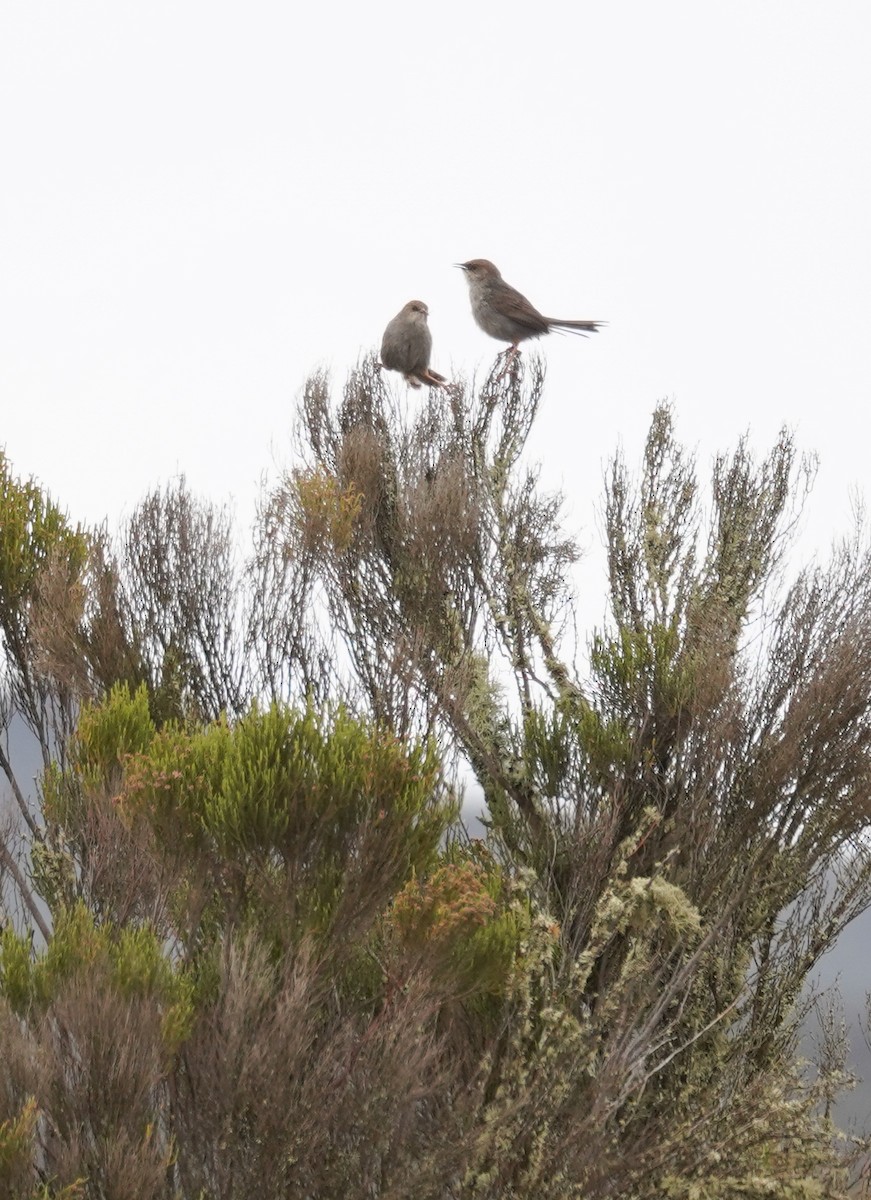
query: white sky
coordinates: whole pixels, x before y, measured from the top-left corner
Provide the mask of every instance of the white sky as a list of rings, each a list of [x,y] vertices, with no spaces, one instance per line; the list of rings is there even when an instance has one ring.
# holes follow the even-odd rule
[[[500,348],[474,326],[457,260],[486,256],[547,315],[606,319],[610,327],[592,339],[553,336],[542,342],[551,381],[534,446],[548,484],[567,489],[574,526],[593,545],[602,466],[620,438],[634,458],[657,399],[673,398],[682,434],[705,461],[747,428],[762,449],[785,421],[823,460],[808,527],[824,541],[850,519],[849,485],[864,486],[871,420],[868,338],[871,304],[871,5],[857,2],[608,3],[320,4],[7,0],[0,13],[0,437],[18,473],[37,476],[77,519],[116,521],[151,486],[183,470],[194,488],[249,514],[260,474],[285,462],[293,405],[307,371],[330,362],[339,380],[405,301],[418,296],[429,304],[437,370],[484,371]]]

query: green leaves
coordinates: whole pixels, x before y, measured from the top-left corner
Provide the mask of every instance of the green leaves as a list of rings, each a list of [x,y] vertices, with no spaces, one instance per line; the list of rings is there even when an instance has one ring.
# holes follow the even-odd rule
[[[16,934],[8,926],[0,937],[0,991],[16,1012],[27,1015],[32,1009],[42,1013],[62,994],[70,981],[79,976],[103,976],[108,987],[122,997],[152,997],[161,1007],[174,1040],[178,1039],[192,1015],[192,985],[182,966],[173,966],[154,930],[146,925],[116,930],[109,926],[98,926],[91,912],[80,903],[58,917],[51,941],[39,954],[33,955],[30,939]]]
[[[0,627],[7,636],[12,630],[23,631],[26,620],[26,604],[39,574],[49,563],[53,556],[62,556],[73,579],[84,564],[87,551],[86,539],[80,529],[71,528],[62,510],[33,481],[23,482],[14,477],[7,456],[0,450]]]
[[[292,710],[276,704],[262,710],[256,706],[232,725],[222,720],[204,726],[169,723],[158,730],[151,716],[144,686],[133,693],[123,684],[114,689],[103,705],[84,707],[71,751],[71,768],[65,777],[51,773],[48,790],[48,810],[88,853],[88,824],[95,796],[106,796],[111,817],[133,835],[146,829],[155,855],[169,873],[179,873],[176,896],[211,876],[210,910],[265,911],[283,895],[292,895],[296,914],[290,927],[325,929],[353,891],[349,881],[374,871],[369,893],[385,900],[410,874],[428,867],[455,812],[454,803],[443,792],[435,747],[426,743],[405,744],[391,734],[358,721],[341,708],[328,715]]]

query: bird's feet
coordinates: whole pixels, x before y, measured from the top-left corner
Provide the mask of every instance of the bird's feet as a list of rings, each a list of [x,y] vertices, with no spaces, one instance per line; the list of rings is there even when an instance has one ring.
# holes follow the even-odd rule
[[[520,352],[518,343],[513,343],[505,353],[505,362],[502,370],[495,381],[500,384],[504,378],[510,374],[513,382],[516,378],[519,365],[519,358]]]

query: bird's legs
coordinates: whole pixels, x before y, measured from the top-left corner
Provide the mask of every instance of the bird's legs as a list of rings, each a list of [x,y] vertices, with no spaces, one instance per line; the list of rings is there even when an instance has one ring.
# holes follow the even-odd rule
[[[509,372],[514,373],[516,369],[516,360],[520,353],[519,344],[520,343],[516,342],[511,345],[506,353],[505,363],[496,381],[497,383],[502,381]]]

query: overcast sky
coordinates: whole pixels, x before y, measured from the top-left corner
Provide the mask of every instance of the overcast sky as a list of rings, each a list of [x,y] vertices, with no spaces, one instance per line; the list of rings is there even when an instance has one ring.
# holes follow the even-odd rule
[[[483,371],[500,348],[473,325],[459,260],[486,256],[547,315],[609,320],[607,330],[587,340],[555,335],[542,342],[551,381],[534,446],[548,484],[566,487],[576,528],[596,542],[592,506],[601,489],[602,465],[619,440],[636,455],[655,401],[673,398],[681,432],[705,462],[747,428],[762,449],[785,421],[823,461],[809,524],[822,538],[849,521],[849,486],[865,484],[871,418],[868,338],[871,314],[871,5],[855,3],[562,3],[320,4],[9,0],[0,7],[0,439],[19,474],[38,476],[78,519],[118,518],[149,486],[185,471],[193,487],[249,513],[260,474],[285,462],[294,401],[308,371],[327,362],[340,380],[360,353],[377,346],[385,323],[411,297],[430,304],[434,367],[446,373]]]

